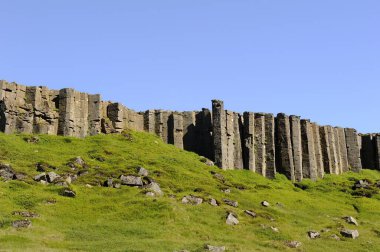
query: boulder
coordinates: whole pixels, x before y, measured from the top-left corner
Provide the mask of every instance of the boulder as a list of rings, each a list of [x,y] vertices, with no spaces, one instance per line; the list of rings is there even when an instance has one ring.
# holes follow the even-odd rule
[[[355,239],[359,237],[359,233],[358,230],[353,230],[343,229],[345,230],[341,230],[340,233],[343,236],[349,238]]]
[[[149,171],[146,169],[140,166],[140,167],[137,168],[138,175],[143,176],[144,176],[144,177],[149,175]]]
[[[106,187],[113,187],[113,179],[112,178],[108,178],[107,180],[103,182],[103,186]]]
[[[245,210],[244,213],[251,217],[255,218],[257,215],[255,212],[249,210]]]
[[[347,217],[343,217],[343,218],[347,223],[356,225],[357,227],[358,225],[358,223],[354,217],[350,216],[345,216]]]
[[[31,221],[30,221],[26,219],[24,220],[17,220],[12,222],[12,226],[15,228],[27,228],[31,227],[31,223],[32,225]]]
[[[290,247],[291,248],[297,248],[301,246],[302,244],[301,242],[297,241],[288,241],[287,243],[286,241],[286,246]]]
[[[228,213],[226,220],[226,224],[229,225],[235,225],[239,224],[239,222],[236,215],[232,213]]]
[[[205,245],[205,247],[204,247],[206,251],[217,252],[222,252],[226,251],[226,250],[225,246],[221,246],[221,247],[209,245]]]
[[[35,213],[27,211],[16,211],[12,212],[12,215],[21,216],[27,218],[34,218],[39,217],[39,215]]]
[[[320,233],[316,231],[308,231],[308,234],[309,238],[313,239],[320,238]]]
[[[228,188],[223,189],[221,190],[222,192],[227,194],[231,193],[231,190]]]
[[[202,198],[191,195],[187,195],[189,196],[184,196],[182,199],[182,203],[185,204],[198,205],[202,204],[203,200]]]
[[[46,176],[47,182],[52,183],[53,183],[60,178],[60,176],[54,172],[48,172]]]
[[[62,196],[68,197],[72,197],[72,198],[76,197],[76,193],[72,190],[66,189],[62,192]]]
[[[48,181],[46,173],[42,173],[37,175],[34,177],[34,180],[39,182],[40,181],[46,181],[46,182]]]
[[[269,207],[270,205],[271,204],[267,201],[263,201],[262,200],[261,205],[265,207]]]
[[[119,183],[115,183],[113,186],[114,188],[119,189],[121,186],[121,184]]]
[[[223,199],[223,202],[228,205],[235,207],[238,207],[238,202],[236,201],[231,200],[227,199]]]
[[[219,206],[219,205],[216,199],[212,198],[209,200],[210,205],[215,206]]]
[[[364,188],[369,188],[371,184],[368,180],[364,179],[365,180],[359,180],[355,182],[354,187],[355,189]]]
[[[19,173],[20,174],[15,174],[14,177],[14,179],[18,180],[22,180],[26,178],[27,176],[25,174]]]
[[[150,183],[146,185],[145,184],[143,188],[147,189],[151,191],[155,194],[160,196],[164,194],[163,193],[161,189],[159,184],[155,182],[152,182]]]
[[[142,186],[143,184],[141,177],[130,175],[126,176],[122,175],[120,177],[121,183],[122,185],[135,186]]]
[[[16,175],[11,166],[12,165],[6,164],[0,164],[0,177],[1,177],[5,180],[11,180],[16,179]]]

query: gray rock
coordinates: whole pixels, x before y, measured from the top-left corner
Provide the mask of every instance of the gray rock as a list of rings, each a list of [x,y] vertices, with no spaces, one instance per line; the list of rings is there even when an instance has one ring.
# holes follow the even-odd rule
[[[301,242],[297,241],[289,241],[285,243],[287,244],[286,245],[291,248],[297,248],[301,246],[302,244]]]
[[[360,180],[355,183],[354,186],[354,187],[358,189],[361,188],[369,188],[371,184],[370,185],[369,181],[364,179],[365,180]]]
[[[155,194],[161,196],[163,195],[163,193],[161,189],[159,184],[155,182],[152,182],[146,185],[144,185],[144,188],[149,190],[153,192]]]
[[[236,215],[232,213],[228,213],[226,220],[226,224],[231,225],[235,225],[239,224],[239,222]]]
[[[212,197],[209,201],[210,205],[215,206],[219,206],[218,202],[213,198]]]
[[[46,181],[46,182],[48,181],[46,173],[42,173],[40,174],[35,176],[34,179],[36,181]]]
[[[182,198],[182,203],[185,204],[198,205],[202,204],[203,200],[202,198],[190,195],[186,196]]]
[[[146,196],[151,197],[155,197],[155,193],[151,192],[148,192],[147,191]]]
[[[137,169],[138,175],[143,176],[144,176],[144,177],[149,175],[149,171],[146,169],[142,167],[138,167]]]
[[[28,218],[34,218],[39,217],[39,215],[35,213],[27,211],[16,211],[12,212],[12,215],[20,216]]]
[[[31,227],[32,224],[31,221],[30,221],[26,219],[24,220],[17,220],[12,222],[12,226],[15,228],[27,228]]]
[[[356,225],[357,227],[358,225],[358,223],[354,217],[350,216],[345,216],[347,217],[343,217],[343,218],[347,223]]]
[[[235,207],[238,207],[238,202],[236,201],[231,200],[227,199],[223,199],[223,202],[227,204],[228,205]]]
[[[0,177],[1,177],[5,180],[12,180],[16,178],[16,175],[11,166],[12,165],[6,164],[0,164]]]
[[[89,173],[88,170],[81,170],[79,171],[78,171],[77,175],[80,177],[88,174]]]
[[[85,161],[79,156],[75,158],[74,163],[75,163],[83,167],[87,166],[86,165]]]
[[[231,190],[228,188],[223,189],[221,190],[222,192],[227,194],[231,193]]]
[[[113,187],[113,179],[112,178],[108,178],[105,182],[104,180],[103,186],[106,187]]]
[[[54,183],[58,178],[59,180],[60,176],[54,172],[48,172],[46,176],[47,182],[52,183]]]
[[[244,213],[247,214],[247,215],[253,217],[254,218],[258,215],[254,212],[249,210],[245,210]]]
[[[308,234],[309,238],[313,239],[320,238],[320,233],[316,231],[308,231]]]
[[[68,197],[72,197],[72,198],[76,197],[76,193],[72,190],[66,189],[62,192],[62,196]]]
[[[329,238],[339,241],[341,240],[339,236],[335,234],[332,234],[334,235],[329,236]]]
[[[359,237],[359,234],[358,230],[354,230],[344,229],[345,230],[341,230],[340,233],[343,236],[349,238],[355,239]]]
[[[225,182],[225,179],[223,175],[218,173],[212,172],[210,173],[212,173],[214,178],[222,182]]]
[[[113,186],[114,188],[119,189],[121,186],[121,184],[119,183],[115,183]]]
[[[24,174],[18,173],[20,174],[15,174],[13,179],[20,180],[22,180],[26,178],[27,176]]]
[[[265,201],[263,201],[262,200],[261,205],[265,207],[269,207],[270,206],[269,202]]]
[[[143,184],[141,177],[129,175],[127,176],[121,175],[120,177],[121,183],[122,185],[135,186],[142,186]]]
[[[209,245],[205,245],[205,247],[204,247],[207,251],[216,252],[222,252],[226,251],[226,250],[225,246],[221,246],[221,247]]]

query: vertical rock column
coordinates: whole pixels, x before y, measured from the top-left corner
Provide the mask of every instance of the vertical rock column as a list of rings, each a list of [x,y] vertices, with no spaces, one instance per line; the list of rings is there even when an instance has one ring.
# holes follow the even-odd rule
[[[275,122],[273,114],[265,114],[265,153],[266,163],[265,176],[268,178],[274,178],[276,173],[275,149]]]
[[[337,128],[333,128],[333,130],[335,141],[335,146],[337,158],[337,165],[336,174],[341,174],[343,173],[342,164],[342,156],[340,146],[340,140],[339,133]]]
[[[348,163],[347,150],[346,145],[346,141],[345,132],[343,128],[338,128],[340,127],[336,128],[338,133],[339,139],[340,158],[341,160],[341,170],[342,172],[346,172],[349,170]]]
[[[276,163],[277,171],[286,175],[288,179],[295,181],[294,162],[292,146],[291,139],[291,132],[290,128],[289,117],[282,113],[277,114],[276,123],[277,132],[276,143]]]
[[[234,143],[235,136],[234,133],[234,113],[231,111],[226,110],[225,113],[226,119],[225,123],[226,131],[226,135],[227,155],[227,159],[226,168],[229,169],[234,169],[235,148]]]
[[[360,154],[358,139],[356,130],[351,128],[345,128],[346,145],[347,147],[348,163],[351,171],[357,172],[361,171],[362,167],[361,165]]]
[[[107,107],[107,116],[111,123],[111,125],[109,125],[110,129],[106,129],[106,133],[119,133],[123,131],[124,129],[124,114],[123,110],[125,108],[119,103],[110,103]]]
[[[375,156],[374,154],[375,162],[375,166],[377,170],[380,170],[380,135],[378,134],[374,135],[373,137],[375,148]]]
[[[83,137],[87,136],[89,130],[88,119],[88,104],[89,106],[88,98],[88,94],[79,92],[76,92],[75,99],[76,97],[76,107],[75,111],[76,113],[75,128],[75,132],[77,137]]]
[[[265,140],[266,142],[265,135],[265,114],[263,113],[256,113],[254,114],[255,118],[255,122],[254,124],[255,128],[254,131],[255,135],[254,139],[255,153],[256,172],[264,176],[267,174],[265,174],[266,168],[266,149]]]
[[[195,145],[196,151],[198,154],[208,158],[215,161],[214,159],[213,140],[212,135],[213,129],[211,113],[209,109],[203,108],[202,111],[196,114],[196,121],[195,126],[196,124],[195,132],[196,138]]]
[[[323,159],[324,173],[331,174],[332,172],[332,161],[330,151],[330,143],[328,131],[328,127],[327,126],[323,126],[318,130],[320,130],[321,144],[322,153]]]
[[[376,144],[376,137],[371,134],[361,135],[362,148],[361,149],[361,155],[362,167],[368,169],[377,169],[376,159],[376,151],[377,153]]]
[[[99,94],[95,94],[97,95],[89,95],[88,98],[88,116],[89,134],[92,135],[96,135],[100,133],[101,133],[101,98]]]
[[[59,135],[70,136],[74,136],[74,132],[75,112],[75,103],[74,90],[69,88],[64,88],[66,89],[61,89],[59,93],[59,118],[58,133]]]
[[[169,119],[169,128],[168,126],[169,132],[169,142],[179,148],[183,149],[183,118],[182,114],[177,112],[173,112],[170,116]]]
[[[233,167],[237,169],[243,169],[243,160],[242,141],[242,137],[241,139],[242,134],[243,124],[241,115],[239,113],[235,113],[234,112],[233,117],[234,141],[234,165]]]
[[[213,131],[213,140],[214,160],[216,165],[221,168],[224,169],[228,168],[227,159],[226,128],[225,126],[226,118],[223,101],[217,100],[212,100],[212,119],[213,123],[212,127]]]
[[[302,181],[303,177],[302,168],[302,147],[301,134],[301,130],[300,117],[298,116],[293,115],[289,117],[290,123],[291,132],[292,148],[294,171],[295,180],[298,181]]]
[[[155,125],[155,133],[166,143],[168,143],[168,123],[171,112],[167,111],[160,110],[156,110],[155,113],[155,119],[154,117]]]
[[[316,161],[317,173],[318,178],[323,178],[324,174],[324,170],[323,157],[321,144],[320,129],[319,125],[315,124],[317,123],[312,123],[311,125],[313,133],[314,145],[315,157]]]
[[[255,147],[254,142],[255,128],[254,113],[248,112],[244,112],[243,116],[244,118],[243,149],[243,154],[244,168],[250,170],[254,172],[256,171],[255,164]]]
[[[182,113],[183,115],[183,141],[184,149],[189,151],[196,152],[196,125],[196,119],[195,112],[193,111],[186,111]]]
[[[302,148],[302,152],[303,158],[302,156],[303,164],[302,162],[303,170],[303,178],[309,178],[313,180],[316,180],[318,176],[317,175],[317,170],[315,157],[314,144],[313,133],[311,125],[310,120],[301,120],[301,126]]]
[[[155,117],[155,111],[153,110],[147,110],[144,115],[144,129],[145,131],[150,133],[154,133],[156,132]]]
[[[327,130],[329,145],[330,158],[331,170],[331,174],[338,174],[339,170],[337,153],[336,146],[335,135],[335,131],[333,127],[331,126],[327,126]]]

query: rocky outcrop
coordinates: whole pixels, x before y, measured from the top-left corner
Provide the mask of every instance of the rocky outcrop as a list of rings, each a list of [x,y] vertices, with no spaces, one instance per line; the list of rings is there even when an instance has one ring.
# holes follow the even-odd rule
[[[319,125],[306,119],[302,119],[298,116],[288,116],[280,112],[276,117],[268,113],[245,112],[242,114],[225,110],[223,100],[212,100],[212,112],[204,107],[201,111],[184,111],[148,110],[144,112],[137,112],[126,107],[120,103],[102,101],[100,95],[93,95],[66,88],[59,90],[53,90],[40,86],[30,87],[0,80],[0,131],[7,133],[29,133],[84,137],[101,133],[120,133],[126,129],[149,132],[158,136],[166,143],[172,144],[179,148],[198,153],[223,169],[246,169],[273,179],[277,172],[284,174],[293,181],[300,181],[304,178],[316,179],[321,178],[326,174],[339,174],[349,171],[359,172],[363,168],[380,169],[380,134],[359,135],[355,129]]]

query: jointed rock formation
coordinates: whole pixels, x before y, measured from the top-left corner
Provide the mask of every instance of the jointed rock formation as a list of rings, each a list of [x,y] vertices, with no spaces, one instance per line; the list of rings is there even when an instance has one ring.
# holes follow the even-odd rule
[[[200,111],[189,111],[183,112],[159,110],[150,110],[143,112],[136,112],[120,104],[101,100],[100,95],[92,95],[67,88],[59,90],[50,90],[45,87],[30,87],[4,81],[0,81],[0,131],[7,133],[32,133],[82,137],[104,133],[119,133],[128,128],[138,131],[144,131],[158,135],[165,142],[196,153],[214,161],[216,165],[224,169],[247,169],[272,179],[277,172],[284,174],[293,181],[300,181],[304,178],[317,179],[323,177],[325,173],[332,174],[340,174],[347,171],[360,171],[362,167],[380,170],[380,134],[359,135],[355,129],[319,125],[294,115],[288,116],[280,112],[275,118],[274,114],[246,112],[242,114],[226,110],[222,100],[212,100],[212,111],[204,108]]]

